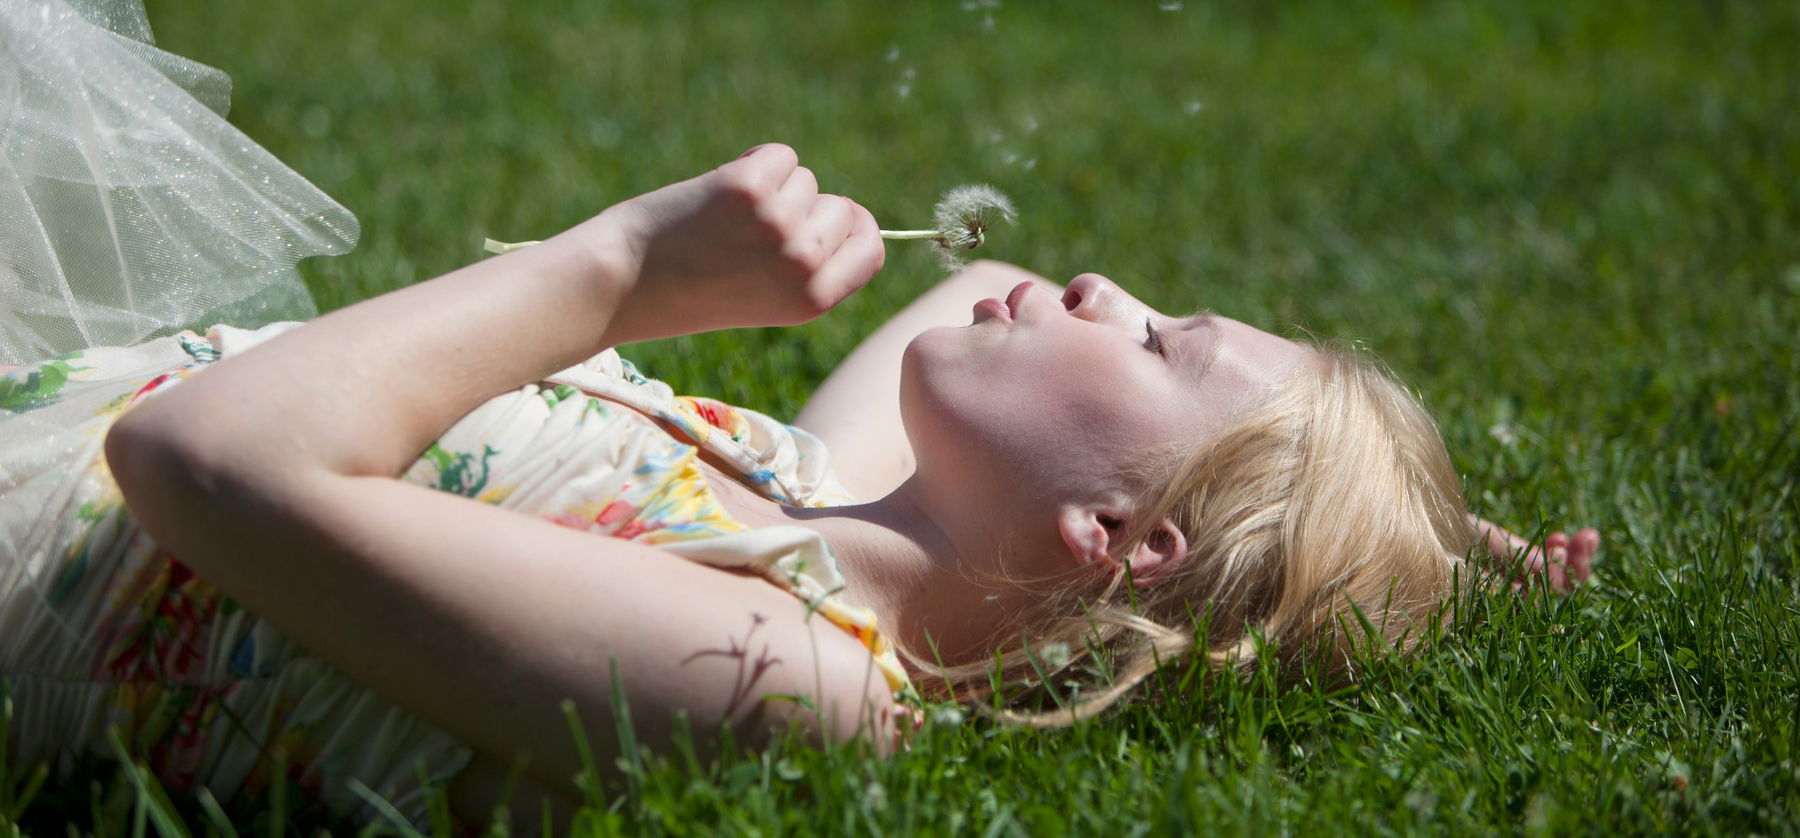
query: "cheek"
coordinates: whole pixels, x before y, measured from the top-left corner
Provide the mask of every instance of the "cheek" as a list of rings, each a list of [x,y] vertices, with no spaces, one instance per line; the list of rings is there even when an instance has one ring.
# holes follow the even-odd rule
[[[1097,350],[1078,341],[1052,339],[983,342],[958,330],[933,330],[910,342],[903,357],[900,401],[907,434],[921,456],[937,454],[984,462],[1015,474],[1047,465],[1089,473],[1122,465],[1168,435],[1170,415],[1159,406],[1170,396],[1157,390],[1150,373],[1129,356]]]
[[[923,454],[954,445],[956,438],[969,435],[968,426],[976,422],[983,403],[974,397],[976,376],[954,334],[941,334],[941,329],[922,334],[909,343],[902,357],[899,399],[904,430],[917,453]]]

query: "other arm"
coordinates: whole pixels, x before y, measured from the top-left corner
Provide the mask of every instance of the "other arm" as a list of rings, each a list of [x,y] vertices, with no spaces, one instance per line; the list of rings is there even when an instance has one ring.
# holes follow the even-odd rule
[[[1470,514],[1470,519],[1479,534],[1481,547],[1496,570],[1510,573],[1513,587],[1521,590],[1532,586],[1533,582],[1547,582],[1552,592],[1565,593],[1589,580],[1592,562],[1601,541],[1600,532],[1592,527],[1579,530],[1572,536],[1560,531],[1549,534],[1541,546],[1532,544],[1526,539],[1488,520]]]

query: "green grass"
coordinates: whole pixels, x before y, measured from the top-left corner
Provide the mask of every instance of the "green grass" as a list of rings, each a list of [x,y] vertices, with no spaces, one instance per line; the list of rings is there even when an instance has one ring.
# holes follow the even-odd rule
[[[1441,645],[1414,661],[1381,663],[1353,692],[1273,691],[1224,682],[1177,702],[1137,705],[1070,731],[1040,733],[979,723],[930,728],[912,751],[887,760],[789,747],[713,764],[651,760],[638,790],[602,800],[585,826],[602,833],[1125,835],[1210,831],[1794,833],[1800,818],[1800,262],[1800,10],[1794,3],[1326,2],[1037,3],[968,9],[961,3],[702,4],[672,0],[512,3],[161,0],[151,10],[162,45],[234,76],[234,122],[359,215],[364,239],[351,255],[305,266],[316,297],[332,308],[475,260],[483,236],[522,240],[558,231],[617,200],[707,168],[764,139],[793,143],[827,189],[855,196],[891,226],[917,225],[944,187],[992,181],[1020,204],[1021,224],[993,237],[990,254],[1059,278],[1099,269],[1165,309],[1208,306],[1255,324],[1365,341],[1432,405],[1479,511],[1522,528],[1593,523],[1607,535],[1593,587],[1566,599],[1479,597]],[[633,350],[643,367],[685,389],[788,415],[865,331],[941,275],[922,246],[895,245],[885,274],[837,312],[809,327],[706,335]],[[102,790],[48,789],[31,822],[53,835],[63,820],[127,828],[132,797],[100,770]]]

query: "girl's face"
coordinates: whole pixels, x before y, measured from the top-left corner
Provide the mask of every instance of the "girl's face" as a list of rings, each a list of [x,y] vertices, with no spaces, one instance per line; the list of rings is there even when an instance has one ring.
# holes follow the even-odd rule
[[[958,503],[963,511],[1023,534],[1051,521],[1043,512],[1057,505],[1105,500],[1126,504],[1145,489],[1132,478],[1151,458],[1183,456],[1255,408],[1297,367],[1316,354],[1309,348],[1218,315],[1167,316],[1147,306],[1102,276],[1090,273],[1075,277],[1059,298],[1040,284],[1022,283],[1005,298],[978,302],[970,326],[932,330],[917,337],[906,351],[901,390],[902,412],[918,463],[918,476]]]

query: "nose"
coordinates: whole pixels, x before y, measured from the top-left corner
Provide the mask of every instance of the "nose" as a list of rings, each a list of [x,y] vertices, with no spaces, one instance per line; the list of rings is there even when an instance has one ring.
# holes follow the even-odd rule
[[[1099,323],[1125,322],[1134,318],[1136,300],[1104,276],[1092,272],[1081,274],[1073,278],[1066,287],[1062,299],[1065,310],[1074,316]]]

